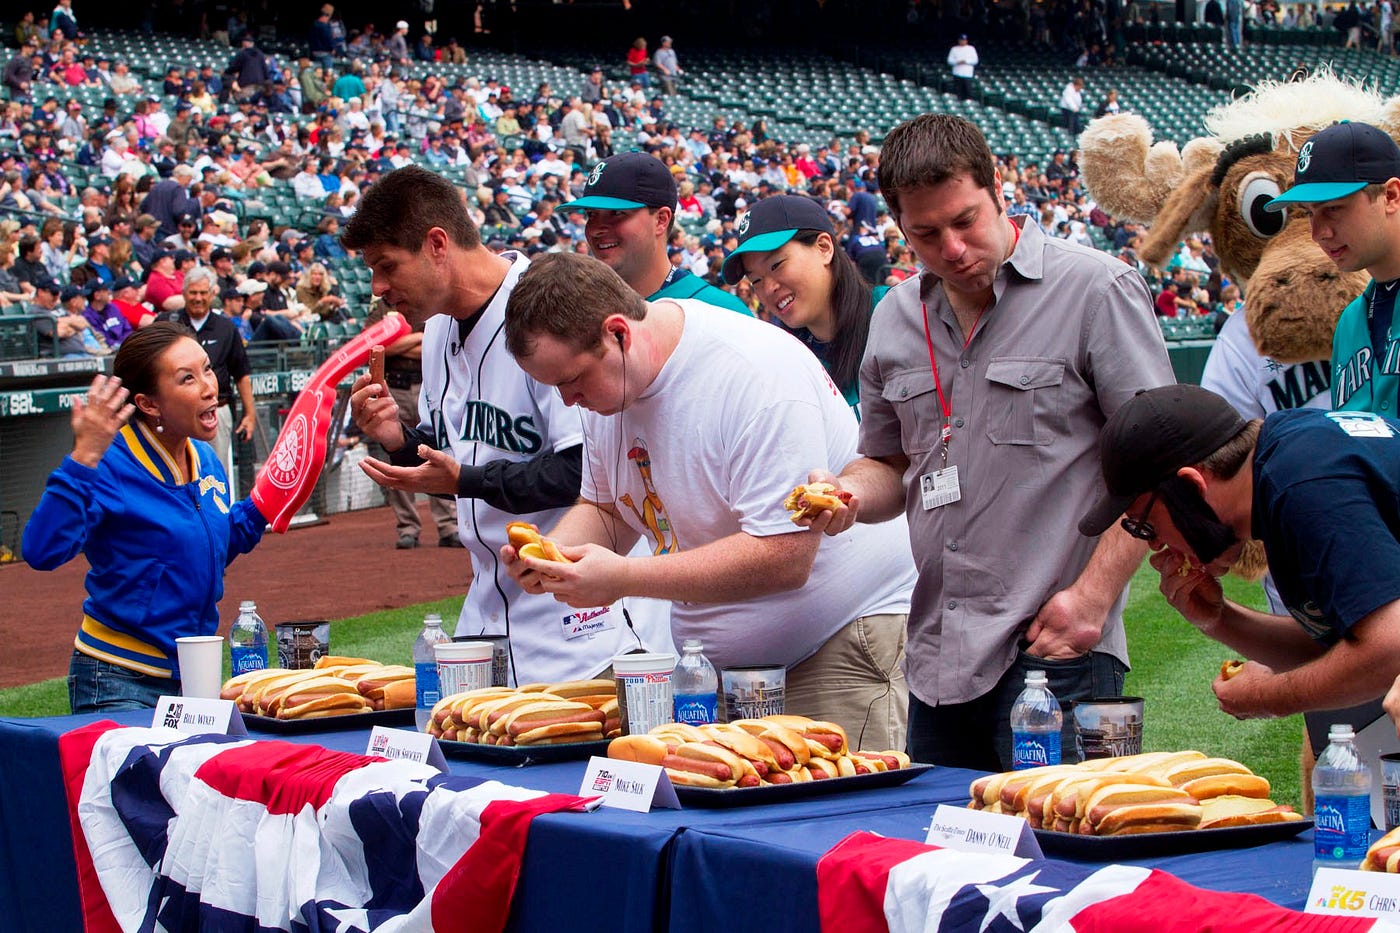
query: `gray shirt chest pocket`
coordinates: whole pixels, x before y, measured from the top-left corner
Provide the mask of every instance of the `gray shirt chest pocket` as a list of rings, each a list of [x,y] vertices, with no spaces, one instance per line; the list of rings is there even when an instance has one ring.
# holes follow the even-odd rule
[[[935,387],[932,371],[913,371],[901,373],[889,378],[882,388],[882,397],[893,407],[900,424],[902,449],[909,454],[917,454],[929,451],[938,443],[943,423],[943,418]]]
[[[993,444],[1044,446],[1065,430],[1063,379],[1066,361],[1062,359],[1002,357],[990,360],[986,369],[987,391],[987,436]]]

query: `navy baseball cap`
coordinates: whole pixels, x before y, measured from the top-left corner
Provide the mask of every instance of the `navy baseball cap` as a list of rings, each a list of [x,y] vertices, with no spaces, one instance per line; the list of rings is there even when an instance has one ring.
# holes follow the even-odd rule
[[[1299,150],[1293,185],[1286,191],[1266,204],[1265,210],[1277,212],[1292,204],[1325,202],[1348,196],[1373,183],[1384,183],[1391,178],[1400,178],[1400,146],[1383,130],[1365,123],[1344,121],[1332,125],[1313,135]]]
[[[771,251],[784,245],[802,230],[813,230],[826,233],[835,238],[835,230],[825,209],[811,198],[795,195],[780,195],[761,199],[740,217],[736,229],[740,245],[727,256],[721,270],[727,284],[736,284],[745,274],[742,262],[736,258],[746,253]]]
[[[94,278],[87,283],[83,290],[85,294],[89,297],[93,296],[97,291],[102,290],[112,291],[112,285],[110,285],[99,278]]]
[[[1080,520],[1078,527],[1082,535],[1098,536],[1114,524],[1137,497],[1148,492],[1173,476],[1180,468],[1199,463],[1241,432],[1248,424],[1224,398],[1196,385],[1176,384],[1140,391],[1117,410],[1101,430],[1100,453],[1106,492]]]
[[[645,207],[667,207],[674,210],[678,199],[677,188],[674,178],[668,167],[658,159],[648,154],[639,152],[626,152],[601,161],[595,164],[587,177],[583,197],[571,202],[571,208],[586,210],[627,210]]]
[[[62,288],[59,299],[65,303],[74,298],[84,296],[84,292],[81,287],[73,285],[67,285]]]

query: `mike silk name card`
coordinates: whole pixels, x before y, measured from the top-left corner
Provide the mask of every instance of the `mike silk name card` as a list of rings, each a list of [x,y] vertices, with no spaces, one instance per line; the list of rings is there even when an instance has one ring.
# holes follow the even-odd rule
[[[590,760],[578,792],[581,797],[601,797],[600,805],[646,813],[653,807],[680,809],[681,805],[672,785],[662,766],[594,756]]]
[[[172,696],[161,696],[154,710],[151,724],[153,728],[163,727],[175,729],[185,734],[213,734],[245,736],[247,731],[233,701],[228,700]]]
[[[1009,854],[1024,858],[1043,858],[1039,844],[1030,825],[1021,817],[940,804],[935,812],[925,840],[926,844],[967,851],[982,851]]]

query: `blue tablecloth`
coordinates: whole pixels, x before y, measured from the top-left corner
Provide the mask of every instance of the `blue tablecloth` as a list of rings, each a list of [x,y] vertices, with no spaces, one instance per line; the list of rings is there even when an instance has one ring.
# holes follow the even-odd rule
[[[657,810],[647,815],[603,808],[589,814],[559,814],[540,817],[533,822],[510,925],[516,930],[648,933],[666,928],[676,887],[689,889],[689,878],[671,871],[674,844],[696,830],[719,832],[753,829],[776,840],[807,833],[790,827],[796,823],[844,827],[846,831],[873,827],[883,812],[924,813],[924,825],[937,802],[962,802],[973,772],[938,768],[902,786],[765,806],[724,809]],[[0,903],[6,906],[5,930],[64,931],[80,929],[75,866],[68,815],[57,754],[57,736],[66,731],[105,718],[127,725],[150,725],[150,712],[0,722],[0,825]],[[577,793],[586,763],[579,761],[519,768],[492,766],[452,760],[451,773],[480,776],[550,792]],[[263,738],[320,744],[333,749],[364,752],[368,731],[353,730],[300,736],[254,735]]]
[[[818,931],[816,863],[823,853],[857,828],[893,837],[923,841],[936,803],[916,802],[862,814],[859,820],[835,820],[800,816],[776,825],[704,826],[685,833],[676,840],[672,857],[673,884],[670,895],[669,933],[711,933],[742,917],[746,930]],[[1222,891],[1255,893],[1286,907],[1302,910],[1311,881],[1311,831],[1291,840],[1262,847],[1202,852],[1161,858],[1114,861],[1160,868],[1196,886]],[[934,796],[947,789],[955,772],[940,772],[925,783]],[[960,804],[966,802],[965,780],[958,789]]]

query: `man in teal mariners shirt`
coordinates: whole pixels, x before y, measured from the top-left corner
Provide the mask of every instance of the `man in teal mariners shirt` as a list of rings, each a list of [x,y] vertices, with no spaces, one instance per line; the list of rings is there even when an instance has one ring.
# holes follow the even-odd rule
[[[570,203],[569,208],[587,211],[585,234],[591,253],[619,274],[630,288],[649,301],[665,299],[695,299],[752,317],[747,307],[733,295],[682,268],[672,266],[667,255],[667,240],[673,225],[678,196],[676,183],[666,164],[644,152],[626,152],[595,163],[588,177],[582,198]]]
[[[1400,146],[1382,129],[1356,121],[1332,124],[1311,137],[1300,149],[1293,186],[1266,206],[1275,212],[1297,204],[1309,218],[1312,238],[1343,273],[1365,271],[1372,279],[1361,295],[1343,310],[1334,334],[1332,356],[1332,407],[1339,410],[1369,411],[1396,418],[1400,396],[1400,333],[1393,325],[1396,295],[1400,293]]]

